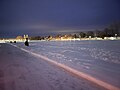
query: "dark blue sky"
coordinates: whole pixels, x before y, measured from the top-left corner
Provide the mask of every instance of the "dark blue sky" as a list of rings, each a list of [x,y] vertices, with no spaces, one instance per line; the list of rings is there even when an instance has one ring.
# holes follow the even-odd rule
[[[0,37],[23,35],[24,34],[36,35],[40,35],[52,33],[56,33],[71,32],[83,31],[99,29],[103,28],[108,25],[114,22],[120,21],[120,0],[0,0]]]

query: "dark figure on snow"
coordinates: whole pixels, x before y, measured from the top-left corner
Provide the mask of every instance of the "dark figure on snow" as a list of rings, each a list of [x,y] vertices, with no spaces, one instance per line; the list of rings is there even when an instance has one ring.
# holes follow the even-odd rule
[[[28,38],[26,38],[25,45],[25,46],[29,46]]]

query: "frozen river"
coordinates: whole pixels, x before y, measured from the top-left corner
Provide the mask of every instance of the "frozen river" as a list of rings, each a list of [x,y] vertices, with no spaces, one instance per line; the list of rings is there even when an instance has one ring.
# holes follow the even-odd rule
[[[71,67],[79,71],[81,71],[90,75],[101,80],[111,84],[120,88],[120,41],[42,41],[38,42],[30,42],[30,46],[25,48],[24,43],[17,43],[17,45],[21,47],[36,53],[39,54],[40,54],[49,58],[56,61]]]

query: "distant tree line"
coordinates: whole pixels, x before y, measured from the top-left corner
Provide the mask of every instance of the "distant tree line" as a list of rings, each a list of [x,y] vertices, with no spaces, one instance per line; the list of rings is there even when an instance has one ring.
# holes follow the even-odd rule
[[[120,23],[114,23],[112,24],[108,27],[103,30],[97,30],[93,31],[81,32],[78,34],[82,37],[80,38],[90,37],[88,36],[94,37],[98,37],[102,38],[107,37],[116,37],[114,36],[120,37]]]
[[[46,38],[44,37],[38,36],[34,36],[29,38],[32,40],[44,40]]]
[[[92,38],[97,37],[101,38],[108,37],[120,37],[120,23],[115,23],[111,24],[111,25],[107,27],[102,30],[98,30],[98,29],[93,31],[81,32],[75,33],[75,34],[61,35],[59,34],[53,37],[56,38],[65,37],[65,38],[69,37],[76,38],[89,38],[89,36]],[[53,36],[47,36],[43,37],[39,36],[37,36],[29,38],[32,40],[43,40],[48,39],[46,40],[51,39],[52,39]]]

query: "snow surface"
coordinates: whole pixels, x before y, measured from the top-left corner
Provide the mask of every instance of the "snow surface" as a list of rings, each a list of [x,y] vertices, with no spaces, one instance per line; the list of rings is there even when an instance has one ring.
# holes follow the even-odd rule
[[[96,85],[94,85],[91,83],[81,78],[78,78],[65,71],[64,70],[42,60],[41,59],[36,57],[36,58],[31,55],[31,54],[24,52],[21,50],[8,44],[4,43],[5,44],[0,44],[1,48],[0,46],[0,90],[102,90],[104,89]],[[25,47],[23,48],[27,48],[32,51],[32,47],[31,50],[30,47]],[[23,45],[20,43],[18,43],[18,45]]]
[[[66,65],[89,74],[94,77],[99,78],[99,79],[114,85],[118,87],[120,87],[120,41],[116,41],[118,40],[114,41],[48,41],[30,42],[30,46],[28,47],[24,46],[24,43],[17,43],[16,45],[20,47],[24,48],[28,50],[39,54],[47,57],[60,63],[62,63]]]

